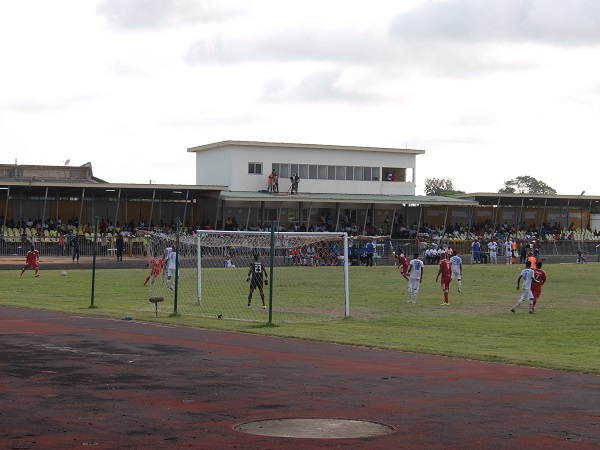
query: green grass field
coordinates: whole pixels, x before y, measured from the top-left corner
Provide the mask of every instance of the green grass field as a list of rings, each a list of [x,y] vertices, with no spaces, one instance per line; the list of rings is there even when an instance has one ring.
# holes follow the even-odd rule
[[[435,281],[437,266],[426,266],[417,304],[407,304],[406,284],[395,267],[350,267],[350,319],[286,323],[269,326],[264,322],[249,322],[200,317],[184,313],[173,317],[161,313],[156,319],[148,301],[150,289],[141,285],[148,272],[140,269],[97,270],[94,301],[95,308],[91,308],[91,270],[69,270],[65,277],[57,270],[42,270],[39,278],[35,278],[30,270],[21,278],[18,270],[0,270],[0,304],[117,318],[130,317],[140,320],[340,343],[481,360],[600,374],[600,309],[598,305],[598,279],[600,264],[548,264],[544,266],[548,277],[535,315],[529,315],[526,303],[514,315],[509,311],[521,294],[515,287],[522,266],[490,265],[464,266],[462,294],[456,293],[456,285],[452,286],[449,307],[439,306],[443,299],[439,285]],[[275,289],[290,289],[296,305],[309,308],[331,279],[329,268],[291,267],[286,269],[293,275],[293,285],[275,282]],[[245,277],[244,268],[234,272],[226,272],[233,282]],[[245,309],[244,298],[240,298],[240,308]]]

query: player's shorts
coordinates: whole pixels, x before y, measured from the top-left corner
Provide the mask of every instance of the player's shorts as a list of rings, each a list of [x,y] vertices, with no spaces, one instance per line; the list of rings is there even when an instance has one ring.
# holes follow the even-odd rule
[[[35,263],[26,263],[25,268],[38,268],[38,266],[37,262],[33,262]]]
[[[459,272],[454,272],[454,270],[451,274],[451,279],[455,279],[456,277],[456,279],[461,280],[461,273]]]
[[[151,275],[156,278],[161,273],[162,269],[163,268],[153,268],[151,271]]]
[[[262,289],[263,287],[263,282],[264,281],[260,280],[251,279],[250,288],[251,289]]]
[[[445,291],[449,290],[450,282],[451,282],[451,278],[442,278],[441,283],[442,290]]]
[[[541,289],[531,289],[531,292],[534,299],[538,299],[540,297],[541,293]]]
[[[170,277],[171,277],[175,276],[175,272],[176,272],[175,268],[168,268],[167,271],[167,276]]]
[[[416,290],[418,290],[420,284],[419,279],[409,279],[408,284],[409,289]]]
[[[531,289],[523,289],[522,291],[521,300],[524,301],[534,298],[532,293]]]

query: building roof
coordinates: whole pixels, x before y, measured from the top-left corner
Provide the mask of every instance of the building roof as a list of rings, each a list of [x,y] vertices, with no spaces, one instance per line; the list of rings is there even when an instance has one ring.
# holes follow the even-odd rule
[[[451,196],[454,198],[473,201],[482,206],[512,206],[557,207],[567,207],[565,206],[588,208],[600,205],[600,196],[586,195],[556,195],[512,193],[471,193],[467,194],[458,194]]]
[[[117,198],[120,190],[121,198],[138,199],[149,199],[153,198],[167,200],[186,200],[186,194],[190,200],[192,196],[218,196],[219,191],[227,189],[223,186],[193,185],[138,184],[118,183],[106,183],[78,182],[71,183],[59,182],[49,182],[33,180],[19,181],[10,181],[0,180],[0,197],[5,195],[5,189],[9,188],[10,196],[23,195],[31,197],[44,198],[47,194],[51,197],[63,197],[80,198],[85,191],[85,197],[106,198]]]
[[[286,193],[273,194],[266,192],[243,192],[221,191],[219,198],[230,201],[257,201],[269,203],[291,202],[348,203],[370,204],[411,205],[444,206],[478,206],[477,202],[471,200],[440,196],[384,195],[350,194],[335,194],[317,193],[290,195]]]
[[[346,151],[362,151],[412,154],[416,155],[425,153],[425,150],[402,148],[361,147],[359,146],[343,146],[335,145],[313,144],[287,143],[266,142],[244,141],[227,140],[189,148],[186,150],[189,152],[198,152],[206,150],[231,146],[256,148],[257,147],[263,147],[291,149],[312,149],[323,150]]]

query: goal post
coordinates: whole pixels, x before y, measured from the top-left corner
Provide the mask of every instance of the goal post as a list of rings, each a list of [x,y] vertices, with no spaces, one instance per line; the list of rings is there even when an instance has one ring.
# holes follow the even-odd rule
[[[197,305],[203,305],[204,297],[210,293],[205,292],[203,271],[218,268],[232,268],[233,261],[246,262],[242,267],[247,269],[254,255],[259,255],[269,272],[268,305],[270,319],[274,304],[274,296],[281,284],[278,279],[281,274],[279,268],[303,267],[341,266],[343,270],[343,279],[339,294],[343,297],[343,317],[350,317],[349,292],[349,257],[347,233],[285,232],[270,232],[202,230],[197,232]],[[267,293],[265,288],[265,298]]]
[[[160,311],[176,310],[177,314],[246,321],[269,322],[311,322],[346,318],[350,316],[349,285],[349,266],[353,257],[348,250],[353,245],[346,233],[218,231],[214,230],[197,230],[194,234],[149,232],[149,248],[151,256],[160,256],[172,250],[177,251],[177,276],[170,279],[163,273],[151,283],[151,295],[165,298],[158,307]],[[269,284],[256,284],[250,273],[255,254],[266,274]],[[176,280],[176,289],[172,290]]]

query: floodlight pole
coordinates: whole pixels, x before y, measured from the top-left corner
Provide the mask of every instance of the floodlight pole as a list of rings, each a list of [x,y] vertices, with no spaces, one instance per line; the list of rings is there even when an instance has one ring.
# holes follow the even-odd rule
[[[179,267],[179,247],[180,235],[179,237],[180,232],[181,222],[179,218],[176,218],[176,240],[175,249],[176,253],[175,262],[175,278],[174,301],[174,310],[173,314],[177,316],[178,298],[178,289]]]
[[[91,303],[90,308],[94,308],[95,283],[96,263],[96,256],[97,252],[96,250],[97,240],[97,236],[99,219],[96,215],[94,225],[94,233],[92,249],[93,260],[92,267],[92,275],[91,298]]]
[[[268,322],[270,326],[272,324],[273,296],[272,297],[273,289],[273,270],[274,260],[275,242],[274,225],[274,221],[271,221],[270,247],[269,277],[269,320]]]

